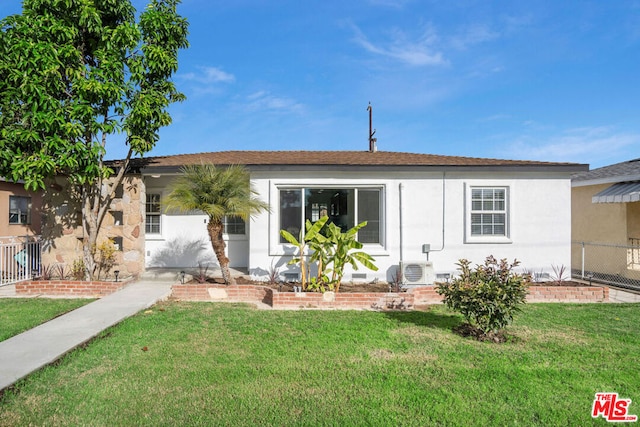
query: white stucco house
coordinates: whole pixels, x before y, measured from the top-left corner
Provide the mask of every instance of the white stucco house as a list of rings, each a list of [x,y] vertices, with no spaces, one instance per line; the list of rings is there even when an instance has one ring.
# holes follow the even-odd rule
[[[135,164],[134,171],[142,177],[145,204],[144,225],[145,267],[195,268],[199,265],[217,265],[206,231],[207,217],[197,212],[188,215],[165,212],[161,207],[169,184],[180,172],[180,166],[208,162],[221,166],[241,163],[249,169],[253,186],[272,208],[246,223],[229,217],[226,225],[228,253],[232,267],[245,269],[255,277],[264,276],[272,267],[278,267],[285,279],[297,278],[296,266],[287,266],[293,249],[281,239],[279,231],[284,228],[296,235],[306,219],[315,220],[326,211],[331,220],[345,229],[366,220],[369,224],[357,235],[366,251],[374,257],[379,270],[375,272],[363,268],[347,272],[344,279],[356,281],[390,280],[401,267],[409,284],[431,283],[455,272],[457,260],[464,258],[480,264],[486,256],[521,260],[523,269],[537,272],[550,271],[552,265],[571,266],[571,174],[589,169],[588,165],[563,163],[488,159],[377,151],[228,151],[144,158]]]

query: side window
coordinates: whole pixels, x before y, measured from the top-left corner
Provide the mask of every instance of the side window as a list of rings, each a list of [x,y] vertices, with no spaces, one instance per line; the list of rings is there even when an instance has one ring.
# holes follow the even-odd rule
[[[161,215],[160,198],[160,194],[156,193],[147,193],[146,198],[146,211],[145,232],[148,234],[161,234]]]
[[[470,187],[467,203],[468,210],[467,223],[468,221],[467,234],[467,238],[471,241],[482,241],[486,238],[489,241],[495,241],[495,238],[501,238],[505,239],[509,237],[509,194],[508,187]]]
[[[31,197],[19,196],[9,196],[9,224],[31,224]]]
[[[224,232],[229,235],[246,235],[246,227],[245,222],[242,218],[238,217],[233,217],[225,216],[223,220]]]

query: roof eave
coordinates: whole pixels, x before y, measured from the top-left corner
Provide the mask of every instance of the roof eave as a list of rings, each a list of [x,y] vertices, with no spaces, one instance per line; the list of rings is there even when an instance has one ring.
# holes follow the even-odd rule
[[[251,171],[322,171],[350,171],[355,172],[378,171],[430,172],[510,172],[565,173],[569,174],[588,170],[588,165],[578,164],[554,164],[494,165],[324,165],[320,164],[304,165],[278,164],[260,165],[247,164],[246,167]],[[160,174],[178,174],[182,166],[175,166],[145,166],[139,169],[142,175]],[[228,166],[224,164],[218,164],[223,167]]]
[[[608,184],[613,184],[623,182],[636,181],[640,181],[640,174],[630,174],[624,175],[599,178],[595,179],[573,180],[572,183],[572,187],[577,187],[597,185]]]

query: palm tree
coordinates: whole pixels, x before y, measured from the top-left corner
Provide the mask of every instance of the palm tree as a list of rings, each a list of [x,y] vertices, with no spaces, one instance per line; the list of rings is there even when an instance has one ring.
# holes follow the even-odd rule
[[[229,272],[229,260],[225,253],[226,244],[223,239],[224,226],[223,222],[224,216],[239,217],[246,221],[253,215],[268,209],[268,204],[257,198],[257,192],[253,188],[250,182],[249,172],[243,166],[235,165],[224,168],[217,168],[212,164],[203,163],[199,165],[189,165],[181,168],[182,175],[173,182],[170,187],[170,192],[165,201],[165,209],[183,212],[198,210],[209,216],[207,228],[214,252],[220,265],[225,283],[230,284],[235,284],[235,280]]]

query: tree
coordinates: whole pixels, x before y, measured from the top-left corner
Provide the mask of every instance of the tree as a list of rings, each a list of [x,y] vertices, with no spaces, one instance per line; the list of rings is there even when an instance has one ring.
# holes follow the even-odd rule
[[[229,260],[225,252],[226,245],[223,238],[224,228],[223,220],[225,216],[239,217],[246,221],[253,215],[268,209],[268,204],[257,198],[257,192],[251,184],[249,173],[244,167],[235,165],[224,168],[217,168],[214,164],[187,165],[181,169],[182,175],[175,180],[170,186],[170,192],[164,202],[165,210],[176,210],[182,212],[201,211],[209,217],[207,228],[214,252],[220,265],[225,283],[230,284],[235,284],[235,280],[229,272]]]
[[[66,175],[73,190],[79,195],[82,205],[83,257],[86,279],[91,279],[96,269],[95,250],[100,227],[132,158],[149,152],[158,142],[158,129],[172,123],[167,108],[173,102],[185,99],[170,79],[178,67],[178,50],[187,47],[187,21],[175,12],[180,0],[152,0],[136,22],[136,11],[129,0],[23,0],[23,14],[6,17],[0,23],[0,175],[17,181],[22,179],[29,190],[45,189],[47,178]],[[104,161],[108,136],[123,133],[129,153],[111,169]]]

